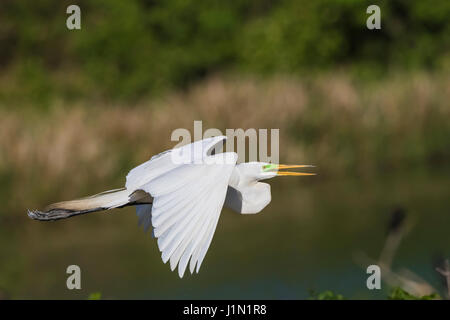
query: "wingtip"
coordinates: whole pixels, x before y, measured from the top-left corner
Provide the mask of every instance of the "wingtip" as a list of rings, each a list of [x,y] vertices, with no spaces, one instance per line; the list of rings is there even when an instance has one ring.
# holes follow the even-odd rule
[[[203,262],[204,257],[202,258],[200,258],[197,262],[196,269],[196,273],[198,274]]]
[[[181,280],[183,277],[185,272],[185,268],[181,268],[179,265],[178,270],[178,274]]]
[[[227,138],[227,136],[223,135],[219,135],[217,136],[213,136],[209,138],[204,139],[204,140],[208,139],[220,141],[218,140],[226,140]]]

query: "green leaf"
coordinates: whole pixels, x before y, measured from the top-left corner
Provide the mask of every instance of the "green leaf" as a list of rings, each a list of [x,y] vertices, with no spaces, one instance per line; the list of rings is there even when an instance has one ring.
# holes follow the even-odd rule
[[[93,292],[95,293],[91,293],[88,298],[88,300],[101,300],[101,292]]]
[[[313,292],[311,293],[312,297],[309,299],[314,300],[345,300],[345,299],[341,294],[337,294],[329,290],[316,294]]]

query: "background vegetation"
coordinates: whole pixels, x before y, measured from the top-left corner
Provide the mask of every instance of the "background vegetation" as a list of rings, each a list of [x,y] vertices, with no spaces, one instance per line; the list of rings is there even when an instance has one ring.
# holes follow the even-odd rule
[[[416,227],[400,250],[399,262],[421,274],[438,289],[430,262],[435,254],[450,257],[448,227],[450,142],[450,2],[446,0],[423,1],[301,0],[261,1],[145,0],[51,1],[2,0],[0,4],[0,212],[0,298],[21,297],[85,298],[91,292],[102,292],[102,298],[127,297],[305,298],[310,287],[342,293],[346,297],[369,297],[358,289],[365,283],[353,266],[352,254],[359,249],[377,256],[383,240],[385,222],[395,206],[405,207]],[[180,282],[161,262],[154,243],[136,231],[131,208],[123,214],[87,217],[57,224],[39,224],[25,217],[26,208],[41,208],[51,202],[83,196],[123,185],[126,172],[156,153],[173,146],[169,136],[175,128],[193,129],[193,120],[203,120],[203,128],[280,128],[280,160],[287,163],[314,163],[320,170],[315,180],[274,181],[273,203],[261,218],[250,220],[224,213],[209,254],[209,267],[187,282]],[[79,294],[64,290],[64,267],[77,261],[87,270],[86,291]],[[81,7],[82,30],[70,31],[66,28],[66,7],[74,3]],[[382,30],[366,29],[367,7],[372,4],[380,5]],[[236,260],[223,261],[224,255]],[[252,265],[262,266],[256,273]]]
[[[285,0],[281,1],[259,0],[218,1],[178,0],[165,1],[145,0],[54,1],[44,0],[34,2],[7,0],[1,3],[0,57],[3,80],[0,97],[16,102],[24,100],[48,105],[51,98],[62,96],[74,99],[87,96],[111,99],[138,99],[149,95],[159,95],[167,89],[184,88],[212,73],[243,72],[262,75],[278,73],[291,73],[302,76],[314,72],[346,67],[361,77],[378,78],[392,71],[426,69],[446,72],[450,70],[450,28],[448,20],[450,5],[447,0],[435,0],[432,4],[418,0],[377,1],[382,13],[382,31],[369,31],[365,26],[367,17],[366,8],[374,1],[346,0],[325,0],[311,1]],[[69,32],[65,27],[67,5],[76,3],[82,7],[82,31]]]

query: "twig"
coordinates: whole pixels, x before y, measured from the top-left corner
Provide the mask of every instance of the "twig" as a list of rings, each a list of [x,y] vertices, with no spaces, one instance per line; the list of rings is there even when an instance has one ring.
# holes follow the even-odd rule
[[[447,294],[447,298],[450,299],[450,263],[448,259],[446,259],[444,263],[444,269],[442,269],[438,267],[435,270],[443,276],[444,276],[446,280]]]
[[[391,226],[384,245],[381,252],[378,262],[371,259],[363,253],[355,255],[355,259],[363,267],[368,264],[378,264],[382,271],[381,274],[385,282],[389,284],[392,287],[398,286],[410,293],[416,296],[422,296],[431,294],[437,291],[430,284],[409,270],[404,269],[399,273],[393,272],[391,268],[394,257],[405,234],[406,234],[412,229],[412,222],[406,221],[409,223],[404,224],[404,211],[397,210],[394,214],[393,218],[394,222],[391,222]],[[450,269],[448,269],[447,283],[449,284],[450,278]]]

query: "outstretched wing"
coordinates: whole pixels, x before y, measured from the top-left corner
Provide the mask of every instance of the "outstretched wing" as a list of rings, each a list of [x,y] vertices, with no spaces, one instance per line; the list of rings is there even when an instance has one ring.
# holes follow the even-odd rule
[[[178,264],[178,273],[182,278],[189,262],[191,274],[194,270],[198,271],[209,247],[216,227],[225,198],[230,177],[237,160],[237,153],[222,153],[211,155],[211,149],[226,138],[224,137],[217,137],[203,140],[190,145],[178,148],[183,150],[174,149],[155,158],[135,169],[129,174],[130,184],[127,176],[127,188],[132,186],[148,192],[154,198],[151,210],[151,222],[154,228],[153,233],[158,240],[158,246],[162,254],[162,259],[165,263],[170,260],[170,266],[173,271]],[[184,157],[173,157],[170,152],[180,152]],[[196,143],[201,146],[200,150],[193,147]],[[139,178],[139,183],[134,182]],[[136,174],[138,170],[141,174]]]

